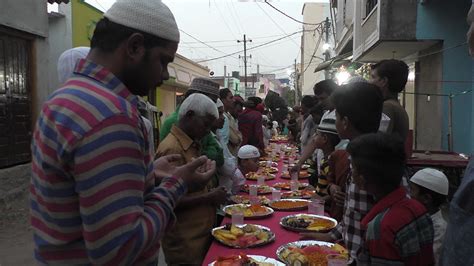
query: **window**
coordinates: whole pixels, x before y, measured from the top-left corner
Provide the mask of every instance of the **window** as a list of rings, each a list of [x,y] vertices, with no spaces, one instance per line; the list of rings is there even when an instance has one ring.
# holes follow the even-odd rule
[[[373,9],[374,9],[378,2],[378,0],[366,0],[365,15],[365,17],[367,17]]]

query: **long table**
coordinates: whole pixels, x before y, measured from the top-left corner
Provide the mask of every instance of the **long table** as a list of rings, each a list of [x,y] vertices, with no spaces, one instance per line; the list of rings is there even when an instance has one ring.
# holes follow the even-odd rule
[[[269,244],[259,247],[244,249],[236,249],[225,246],[215,240],[214,239],[202,264],[206,266],[217,259],[218,256],[237,255],[242,252],[248,255],[259,255],[277,259],[276,250],[282,245],[291,242],[298,241],[300,238],[298,233],[286,230],[279,225],[281,218],[289,215],[301,213],[307,213],[307,210],[294,212],[286,211],[275,211],[272,216],[262,219],[247,219],[243,222],[247,223],[256,224],[268,227],[275,233],[275,241]],[[287,182],[291,180],[281,178],[283,164],[283,160],[281,158],[278,164],[278,172],[275,179],[266,181],[266,184],[270,186],[278,182]],[[222,222],[222,224],[231,223],[231,217],[225,217]],[[257,184],[257,181],[247,180],[246,184]],[[271,194],[267,195],[267,197],[271,199]],[[303,183],[308,181],[303,179]]]

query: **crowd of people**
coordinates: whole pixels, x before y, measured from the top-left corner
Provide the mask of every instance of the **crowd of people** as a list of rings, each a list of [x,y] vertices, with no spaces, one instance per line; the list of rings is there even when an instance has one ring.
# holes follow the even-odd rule
[[[449,179],[439,170],[427,168],[410,175],[406,165],[406,142],[409,126],[407,113],[398,101],[398,94],[404,89],[408,75],[408,65],[396,59],[383,60],[373,65],[369,81],[357,76],[340,86],[331,80],[319,81],[314,87],[314,95],[305,95],[298,106],[293,107],[286,118],[279,122],[272,119],[272,113],[259,97],[250,97],[246,100],[207,78],[195,78],[181,103],[161,126],[158,144],[154,142],[145,118],[139,111],[139,98],[169,78],[167,66],[174,58],[179,42],[179,31],[173,14],[160,0],[117,0],[97,24],[91,42],[91,47],[62,78],[62,85],[44,104],[34,132],[32,148],[31,221],[34,231],[35,257],[40,264],[156,265],[161,247],[168,265],[201,265],[211,242],[210,230],[221,222],[220,208],[233,195],[239,192],[247,173],[256,171],[270,139],[283,134],[300,149],[301,157],[291,171],[297,175],[303,164],[311,164],[309,181],[316,191],[316,197],[325,200],[325,211],[340,223],[329,233],[304,233],[300,237],[332,242],[342,242],[349,252],[349,265],[469,265],[474,262],[469,250],[474,234],[465,224],[473,224],[472,178],[465,178],[451,203],[448,223],[445,212],[449,190]],[[472,175],[470,168],[465,175]]]

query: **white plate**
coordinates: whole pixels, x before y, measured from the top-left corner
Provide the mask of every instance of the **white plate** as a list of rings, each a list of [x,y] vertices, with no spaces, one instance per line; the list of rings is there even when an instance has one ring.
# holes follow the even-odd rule
[[[314,245],[331,247],[335,244],[327,242],[310,240],[305,240],[307,241],[298,241],[285,244],[281,246],[277,249],[276,254],[279,260],[286,262],[284,258],[281,255],[282,252],[287,248],[293,246],[291,247],[295,247],[302,248],[308,246],[316,246]]]
[[[291,231],[302,232],[326,232],[331,230],[332,229],[337,226],[337,221],[334,219],[330,217],[318,215],[308,214],[294,214],[296,215],[292,215],[286,216],[281,218],[280,223],[282,227]],[[327,229],[321,230],[311,230],[304,228],[297,228],[286,224],[286,220],[290,218],[302,218],[304,217],[317,218],[326,220],[330,221],[334,224],[333,227]]]
[[[258,219],[267,217],[273,214],[274,212],[275,211],[271,208],[266,206],[261,206],[267,210],[268,211],[264,214],[260,214],[252,216],[246,217],[244,216],[245,219]],[[233,207],[240,206],[245,207],[249,207],[252,205],[248,204],[230,204],[232,205],[228,205],[223,208],[223,212],[228,216],[232,216],[231,215],[227,210]]]
[[[275,233],[273,232],[267,227],[255,224],[251,224],[257,227],[262,230],[267,231],[270,235],[268,241],[262,243],[250,245],[250,246],[245,247],[234,245],[229,244],[222,241],[216,237],[215,236],[215,231],[225,228],[225,226],[220,226],[215,228],[211,230],[211,234],[214,238],[215,240],[224,245],[230,247],[240,249],[245,249],[255,247],[263,246],[268,244],[274,241],[275,239]],[[239,227],[243,227],[247,225],[245,224],[241,225],[237,226]]]
[[[257,255],[246,255],[249,257],[253,259],[258,262],[272,263],[276,266],[284,266],[285,264],[276,260],[276,259],[266,257]],[[209,266],[211,266],[215,265],[216,261],[213,262],[208,265]]]

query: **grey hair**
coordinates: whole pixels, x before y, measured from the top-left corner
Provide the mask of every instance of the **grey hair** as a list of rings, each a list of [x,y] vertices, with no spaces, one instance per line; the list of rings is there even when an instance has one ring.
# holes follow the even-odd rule
[[[198,116],[202,116],[211,115],[218,120],[219,115],[217,107],[215,103],[207,96],[203,94],[199,93],[194,93],[187,97],[183,102],[180,107],[179,114],[179,119],[181,119],[190,111],[195,112]]]

